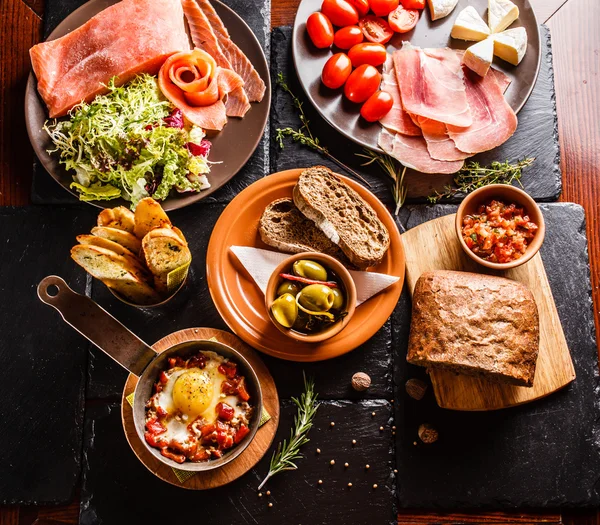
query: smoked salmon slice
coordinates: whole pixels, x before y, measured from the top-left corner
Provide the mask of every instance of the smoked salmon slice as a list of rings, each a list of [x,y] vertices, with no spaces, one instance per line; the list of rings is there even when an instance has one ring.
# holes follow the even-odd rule
[[[32,66],[38,81],[38,90],[49,110],[50,117],[64,116],[73,106],[83,101],[91,101],[96,95],[107,92],[106,86],[113,77],[118,76],[117,85],[124,84],[140,73],[156,74],[167,57],[176,52],[190,49],[189,42],[185,29],[183,11],[179,0],[124,0],[105,9],[77,29],[60,38],[35,45],[30,51]]]

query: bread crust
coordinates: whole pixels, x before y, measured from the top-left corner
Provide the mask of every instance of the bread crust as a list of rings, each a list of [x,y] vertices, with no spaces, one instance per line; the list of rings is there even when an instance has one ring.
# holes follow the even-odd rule
[[[422,274],[415,285],[407,361],[412,364],[434,368],[447,369],[497,382],[529,387],[533,385],[539,346],[539,320],[537,306],[529,289],[522,284],[505,278],[465,272],[435,271]]]

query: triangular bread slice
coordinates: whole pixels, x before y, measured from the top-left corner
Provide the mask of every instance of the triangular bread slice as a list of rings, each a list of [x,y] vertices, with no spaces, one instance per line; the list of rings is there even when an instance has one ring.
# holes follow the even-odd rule
[[[114,208],[105,209],[98,215],[97,226],[101,227],[106,226],[126,231],[133,234],[134,232],[134,214],[128,209],[122,206]]]
[[[389,247],[390,241],[389,232],[370,205],[357,193],[326,167],[318,166],[303,170],[293,191],[293,199],[295,204],[302,213],[316,224],[333,243],[337,244],[351,262],[360,269],[371,267],[380,263]]]
[[[170,220],[158,202],[151,198],[144,198],[138,202],[135,211],[135,222],[134,233],[139,239],[143,239],[147,233],[156,228],[171,227],[172,225]]]
[[[155,277],[155,285],[159,290],[163,291],[167,290],[167,277],[170,272],[181,267],[191,262],[191,253],[185,241],[169,227],[167,228],[156,228],[150,231],[144,238],[142,242],[142,248],[145,260],[147,266]]]
[[[134,235],[125,231],[110,227],[95,227],[90,231],[93,235],[110,240],[119,244],[135,254],[139,254],[141,249],[141,241]]]

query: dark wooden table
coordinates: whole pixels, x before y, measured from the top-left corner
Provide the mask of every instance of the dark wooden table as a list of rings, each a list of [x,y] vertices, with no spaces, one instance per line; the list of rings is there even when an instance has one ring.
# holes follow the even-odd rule
[[[596,328],[600,327],[600,227],[600,185],[597,174],[600,161],[600,2],[596,0],[531,0],[540,21],[545,21],[551,27],[552,37],[564,191],[560,200],[582,204],[586,212]],[[44,0],[0,0],[0,206],[19,206],[30,204],[32,151],[27,138],[23,115],[23,101],[26,79],[30,69],[28,49],[40,40],[43,22]],[[537,523],[584,525],[600,524],[600,513],[593,511],[538,512],[525,509],[521,512],[475,514],[446,514],[403,511],[398,518],[399,524],[448,523],[530,524]],[[27,525],[78,524],[79,504],[77,499],[67,506],[49,507],[0,507],[0,525]],[[292,24],[299,0],[272,0],[272,26]]]

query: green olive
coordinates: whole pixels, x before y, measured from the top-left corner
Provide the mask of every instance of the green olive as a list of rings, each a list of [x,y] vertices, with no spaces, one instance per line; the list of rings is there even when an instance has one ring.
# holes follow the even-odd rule
[[[291,328],[296,321],[298,314],[298,307],[295,298],[292,294],[286,293],[277,298],[271,305],[271,311],[276,321],[281,325],[287,328]]]
[[[278,297],[287,293],[291,294],[295,297],[299,293],[301,289],[301,285],[299,283],[288,280],[285,280],[278,286],[276,294]]]
[[[294,262],[292,270],[295,275],[309,279],[323,281],[327,281],[327,272],[325,268],[321,265],[313,261],[309,260],[299,260]]]
[[[343,307],[345,302],[345,298],[343,292],[338,288],[333,288],[330,290],[332,290],[334,297],[333,306],[332,304],[332,309],[337,310],[341,310]]]
[[[316,284],[309,285],[302,289],[297,298],[300,305],[309,310],[315,312],[327,312],[333,305],[335,298],[332,288],[324,285]]]

